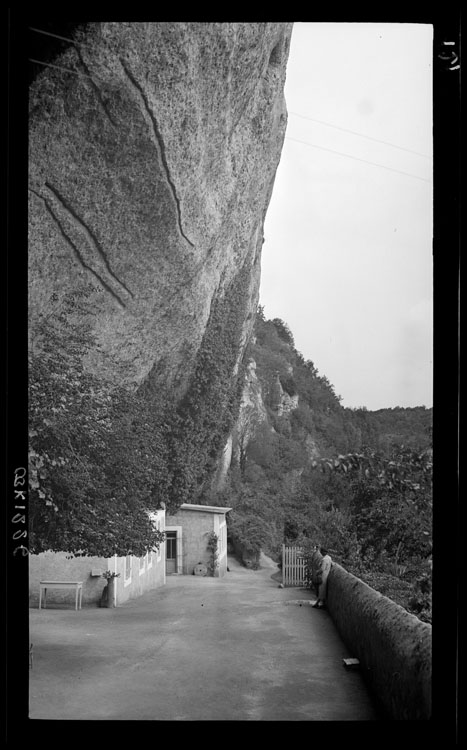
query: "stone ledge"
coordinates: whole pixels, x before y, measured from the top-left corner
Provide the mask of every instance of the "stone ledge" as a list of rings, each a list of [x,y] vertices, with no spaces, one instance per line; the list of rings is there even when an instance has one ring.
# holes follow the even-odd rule
[[[431,716],[432,636],[432,626],[425,623],[345,570],[334,562],[328,580],[327,606],[330,615],[352,656],[359,660],[361,673],[381,703],[389,718],[397,720],[428,720]]]

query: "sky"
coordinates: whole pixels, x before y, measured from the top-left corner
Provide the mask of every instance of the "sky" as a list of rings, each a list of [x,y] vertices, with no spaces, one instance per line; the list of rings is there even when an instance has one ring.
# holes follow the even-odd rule
[[[282,318],[293,332],[296,348],[332,383],[344,407],[376,409],[392,407],[432,406],[433,328],[433,277],[432,254],[433,222],[432,153],[432,26],[427,24],[375,23],[307,23],[294,23],[285,88],[288,116],[287,131],[265,224],[260,302],[267,318]]]

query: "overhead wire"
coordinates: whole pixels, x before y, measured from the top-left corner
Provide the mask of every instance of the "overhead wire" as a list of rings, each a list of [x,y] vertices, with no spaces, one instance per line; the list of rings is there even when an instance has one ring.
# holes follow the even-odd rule
[[[321,146],[289,136],[285,136],[286,139],[317,149],[325,151],[397,173],[427,182],[431,182],[431,180],[391,167],[390,167],[342,152]],[[290,111],[289,114],[339,130],[376,142],[427,158],[431,157],[419,152],[382,140],[339,126],[314,118],[309,117],[296,112]],[[87,77],[93,79],[93,76],[79,71],[59,66],[32,58],[27,58],[30,62],[68,72],[80,76]],[[79,46],[83,44],[66,37],[32,27],[28,27],[31,31],[72,43]]]
[[[410,153],[429,159],[431,158],[429,155],[404,147],[398,145],[390,142],[372,137],[347,128],[342,127],[319,119],[306,116],[296,112],[289,111],[289,114],[314,122],[345,132],[379,143]]]
[[[30,62],[59,70],[62,70],[66,72],[72,73],[79,76],[87,77],[93,79],[93,76],[83,73],[82,72],[61,66],[59,66],[49,63],[31,58],[27,58]]]
[[[40,65],[71,73],[94,80],[94,77],[88,74],[72,69],[50,63],[32,58],[28,58],[28,61]],[[66,37],[50,32],[32,27],[28,27],[30,31],[43,35],[55,38],[67,42],[71,43],[77,46],[90,47],[85,43],[76,41],[70,38]]]
[[[48,31],[42,30],[32,27],[27,27],[32,31],[44,35],[48,36],[80,46],[90,46],[82,42],[77,42],[73,39],[61,36]]]
[[[289,136],[285,136],[286,140],[290,140],[308,146],[342,156],[358,161],[374,166],[394,172],[430,183],[431,180],[391,167],[380,164],[364,159],[331,149],[294,138]]]

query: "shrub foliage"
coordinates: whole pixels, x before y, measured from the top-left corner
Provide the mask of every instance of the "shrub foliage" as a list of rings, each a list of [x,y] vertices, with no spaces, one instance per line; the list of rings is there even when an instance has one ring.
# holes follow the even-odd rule
[[[396,408],[371,412],[364,408],[346,410],[326,377],[321,376],[311,360],[306,361],[295,348],[293,336],[286,324],[279,320],[266,320],[260,307],[256,320],[255,339],[248,354],[255,359],[268,420],[258,425],[242,450],[242,465],[231,469],[229,487],[224,490],[223,503],[234,506],[229,521],[229,536],[238,547],[258,554],[262,548],[279,562],[282,543],[312,547],[323,544],[338,562],[424,619],[430,620],[432,524],[431,410],[421,407],[409,409]],[[298,396],[298,407],[288,414],[277,415],[282,392]]]

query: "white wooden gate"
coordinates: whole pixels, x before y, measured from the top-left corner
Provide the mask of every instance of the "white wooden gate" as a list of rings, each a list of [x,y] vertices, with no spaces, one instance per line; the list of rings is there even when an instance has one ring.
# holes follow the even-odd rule
[[[303,550],[299,547],[295,547],[283,545],[282,548],[282,581],[284,586],[303,586],[306,584],[307,574],[305,560],[301,557]]]

